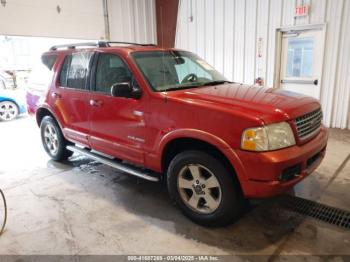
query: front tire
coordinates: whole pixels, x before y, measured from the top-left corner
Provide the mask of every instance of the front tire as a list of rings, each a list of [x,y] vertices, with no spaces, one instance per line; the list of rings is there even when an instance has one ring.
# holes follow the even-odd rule
[[[169,166],[167,174],[167,183],[170,196],[188,218],[199,224],[206,226],[224,226],[229,224],[236,220],[241,214],[243,210],[242,197],[238,185],[234,183],[235,179],[233,178],[234,174],[229,171],[223,163],[212,156],[200,151],[185,151],[174,157]]]
[[[64,137],[59,126],[55,120],[50,116],[45,116],[42,121],[40,126],[42,143],[46,152],[52,159],[56,161],[61,161],[66,160],[74,153],[66,149],[66,147],[69,143]]]

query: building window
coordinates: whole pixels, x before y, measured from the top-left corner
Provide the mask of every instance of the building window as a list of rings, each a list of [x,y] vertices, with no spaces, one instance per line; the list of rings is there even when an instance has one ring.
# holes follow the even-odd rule
[[[300,77],[298,78],[307,77],[312,77],[313,73],[313,61],[314,43],[314,39],[311,37],[306,38],[290,39],[288,42],[288,49],[287,72],[287,77]]]

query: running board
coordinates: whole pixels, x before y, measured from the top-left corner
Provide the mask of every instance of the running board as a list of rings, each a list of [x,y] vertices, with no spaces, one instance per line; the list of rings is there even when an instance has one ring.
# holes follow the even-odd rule
[[[159,178],[155,176],[153,176],[145,171],[129,165],[121,163],[98,154],[94,153],[93,153],[89,150],[69,145],[68,147],[67,145],[67,150],[80,154],[97,161],[112,167],[118,170],[129,174],[146,180],[154,182],[158,182]]]

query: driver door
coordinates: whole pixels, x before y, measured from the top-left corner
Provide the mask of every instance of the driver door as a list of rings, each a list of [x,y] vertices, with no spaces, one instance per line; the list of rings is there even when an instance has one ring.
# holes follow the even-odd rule
[[[91,82],[92,94],[89,102],[90,106],[90,142],[93,149],[112,156],[138,164],[143,164],[144,160],[143,149],[145,140],[144,137],[144,131],[145,127],[143,114],[144,110],[143,98],[138,99],[118,97],[111,96],[111,86],[116,83],[127,82],[132,82],[133,78],[132,74],[125,62],[118,55],[106,53],[98,53],[95,59],[93,69],[93,76]]]

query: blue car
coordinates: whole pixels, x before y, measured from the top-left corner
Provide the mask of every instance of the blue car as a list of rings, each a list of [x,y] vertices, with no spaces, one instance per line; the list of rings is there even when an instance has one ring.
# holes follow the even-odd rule
[[[22,114],[26,113],[26,109],[24,99],[23,100],[23,95],[16,91],[2,90],[0,90],[0,121],[9,121],[14,119],[21,114]]]

